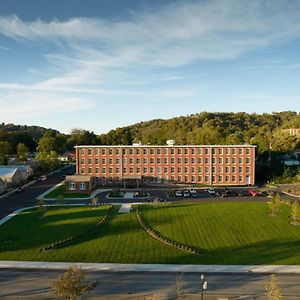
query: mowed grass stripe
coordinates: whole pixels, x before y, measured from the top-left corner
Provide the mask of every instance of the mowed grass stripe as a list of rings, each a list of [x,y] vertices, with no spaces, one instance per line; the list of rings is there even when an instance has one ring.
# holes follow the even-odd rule
[[[296,264],[300,263],[300,227],[290,225],[289,220],[290,208],[282,204],[280,216],[272,218],[268,216],[268,207],[266,203],[256,202],[238,203],[228,203],[213,203],[193,204],[181,205],[183,204],[165,206],[154,208],[147,208],[142,211],[143,217],[152,227],[171,239],[187,243],[200,248],[206,249],[208,252],[199,257],[198,262],[209,264]]]

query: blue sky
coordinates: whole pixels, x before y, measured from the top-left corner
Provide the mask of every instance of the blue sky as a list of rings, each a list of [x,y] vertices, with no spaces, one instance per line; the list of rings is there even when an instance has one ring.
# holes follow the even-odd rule
[[[55,128],[67,134],[74,127],[92,130],[96,133],[103,133],[114,128],[156,118],[168,118],[205,111],[243,111],[260,113],[287,110],[300,111],[300,1],[286,0],[263,0],[259,1],[221,0],[201,1],[189,0],[175,1],[163,0],[34,0],[0,0],[0,122],[21,124],[32,124]]]

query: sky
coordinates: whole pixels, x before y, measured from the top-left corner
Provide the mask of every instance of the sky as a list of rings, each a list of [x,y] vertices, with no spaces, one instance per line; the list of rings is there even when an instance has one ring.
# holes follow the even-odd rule
[[[259,113],[281,111],[300,111],[300,0],[254,0],[250,1],[230,0],[73,0],[0,0],[0,122],[50,127],[68,134],[72,128],[86,129],[99,134],[120,127],[143,121],[160,118],[168,118],[207,111]]]

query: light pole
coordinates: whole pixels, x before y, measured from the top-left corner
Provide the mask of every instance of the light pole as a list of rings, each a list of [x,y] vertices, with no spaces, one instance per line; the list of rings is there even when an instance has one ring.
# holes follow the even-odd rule
[[[208,289],[207,288],[207,281],[205,281],[205,277],[204,274],[201,274],[201,283],[200,281],[201,287],[201,300],[205,299],[203,298],[204,296],[204,290]]]

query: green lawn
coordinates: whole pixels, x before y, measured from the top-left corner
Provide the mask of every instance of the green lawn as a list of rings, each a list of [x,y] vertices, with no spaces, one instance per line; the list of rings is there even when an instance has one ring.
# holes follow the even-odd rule
[[[145,207],[142,213],[143,217],[152,227],[160,232],[165,236],[169,237],[175,240],[190,244],[208,251],[200,257],[198,262],[205,264],[300,264],[300,226],[294,226],[289,224],[289,220],[290,208],[284,205],[281,208],[281,213],[279,217],[268,217],[268,204],[259,202],[245,203],[207,203],[199,204],[163,206],[156,208]]]
[[[252,202],[244,203],[218,203],[158,205],[154,207],[144,206],[142,210],[142,216],[153,228],[159,231],[165,236],[207,250],[204,254],[197,256],[180,251],[164,245],[152,238],[139,227],[134,213],[117,214],[117,206],[108,222],[98,227],[96,231],[61,248],[40,253],[40,248],[59,239],[85,231],[96,223],[107,211],[107,207],[82,207],[52,208],[47,211],[44,218],[40,218],[40,213],[36,210],[25,211],[0,227],[0,260],[31,260],[54,261],[93,262],[148,263],[250,264],[300,264],[300,227],[289,225],[289,207],[282,206],[280,216],[271,218],[267,216],[268,208],[266,203]]]
[[[66,193],[65,190],[66,188],[64,184],[59,186],[58,187],[49,193],[44,197],[46,199],[57,198],[60,196],[58,195],[63,195],[65,199],[66,198],[88,198],[90,195],[86,193]]]

